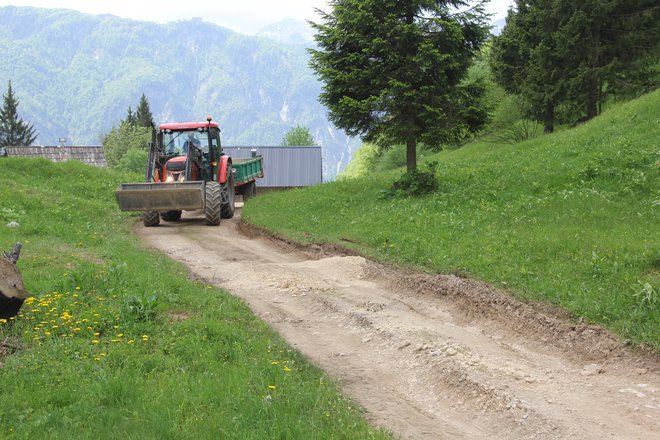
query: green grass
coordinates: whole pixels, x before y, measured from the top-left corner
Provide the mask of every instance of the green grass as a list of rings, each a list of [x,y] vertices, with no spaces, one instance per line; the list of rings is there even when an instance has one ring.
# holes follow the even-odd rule
[[[47,160],[0,159],[0,249],[10,250],[17,240],[25,244],[18,264],[31,295],[14,324],[0,326],[0,340],[22,345],[19,351],[0,357],[0,437],[11,439],[57,438],[193,439],[320,439],[389,438],[387,434],[367,426],[359,408],[338,393],[337,387],[255,316],[244,303],[221,290],[190,278],[182,266],[159,254],[140,249],[130,230],[137,216],[118,212],[112,195],[119,181],[138,179],[75,163],[53,164]],[[5,227],[11,221],[21,225],[15,228]]]
[[[335,242],[378,259],[438,273],[459,273],[503,287],[521,299],[553,303],[571,312],[574,317],[603,325],[635,344],[643,344],[660,351],[660,143],[660,90],[629,103],[617,106],[586,125],[514,145],[496,145],[478,142],[457,150],[442,152],[429,159],[439,161],[439,192],[422,198],[387,198],[382,195],[403,170],[263,196],[248,203],[242,217],[249,222],[303,243]]]

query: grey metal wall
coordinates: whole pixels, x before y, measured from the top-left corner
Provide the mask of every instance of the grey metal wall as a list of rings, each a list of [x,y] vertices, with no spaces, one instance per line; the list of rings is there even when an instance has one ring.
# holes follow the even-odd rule
[[[322,183],[322,154],[321,147],[303,146],[288,147],[276,146],[241,147],[229,146],[223,146],[224,153],[234,158],[251,158],[251,150],[256,149],[258,154],[263,156],[265,177],[257,180],[257,187],[297,187],[310,186]]]
[[[91,165],[103,167],[107,165],[102,146],[68,146],[60,147],[46,146],[26,147],[23,146],[19,147],[6,147],[7,156],[34,158],[39,157],[48,159],[55,162],[59,162],[69,160],[78,160]]]

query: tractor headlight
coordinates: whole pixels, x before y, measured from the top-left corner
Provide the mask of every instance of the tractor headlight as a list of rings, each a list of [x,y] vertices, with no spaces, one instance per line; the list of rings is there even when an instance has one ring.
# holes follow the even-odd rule
[[[170,175],[169,172],[166,178],[166,182],[173,182],[174,180],[174,178],[171,173]]]

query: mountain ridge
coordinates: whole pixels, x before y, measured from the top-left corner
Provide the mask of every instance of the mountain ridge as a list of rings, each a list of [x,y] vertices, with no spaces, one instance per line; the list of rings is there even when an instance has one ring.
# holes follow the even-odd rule
[[[135,108],[142,93],[147,96],[156,121],[203,120],[209,114],[222,124],[224,144],[278,144],[288,129],[298,124],[308,127],[324,150],[324,179],[332,179],[350,159],[357,142],[335,128],[327,119],[327,110],[316,100],[322,86],[308,67],[309,56],[304,44],[286,44],[257,36],[246,36],[197,18],[161,24],[120,18],[109,14],[92,15],[70,10],[7,6],[0,8],[0,48],[4,62],[0,64],[0,80],[4,85],[9,79],[20,102],[19,111],[22,118],[33,123],[39,133],[38,143],[55,145],[60,137],[66,137],[69,144],[97,144],[104,133],[125,117],[128,106]]]

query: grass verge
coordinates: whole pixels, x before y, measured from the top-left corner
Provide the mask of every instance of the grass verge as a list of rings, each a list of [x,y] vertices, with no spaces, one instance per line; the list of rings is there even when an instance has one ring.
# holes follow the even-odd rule
[[[183,267],[156,253],[139,249],[130,231],[134,216],[117,211],[112,193],[120,180],[138,180],[78,163],[51,164],[48,160],[0,159],[0,249],[10,250],[17,240],[25,244],[18,265],[31,296],[13,324],[0,326],[0,341],[7,340],[21,348],[0,358],[0,436],[13,439],[56,438],[188,439],[193,438],[280,439],[317,439],[390,438],[387,434],[366,425],[359,408],[340,395],[335,385],[291,348],[265,324],[253,316],[245,304],[220,289],[190,279]]]
[[[473,144],[457,150],[443,152],[428,159],[439,161],[440,191],[422,198],[384,198],[383,193],[401,173],[375,173],[365,178],[335,182],[310,188],[270,194],[247,204],[242,217],[251,223],[302,243],[336,242],[378,259],[434,272],[467,275],[505,288],[521,299],[559,304],[578,318],[604,325],[630,341],[660,350],[660,151],[660,90],[636,100],[611,109],[593,121],[577,128],[514,145]]]

